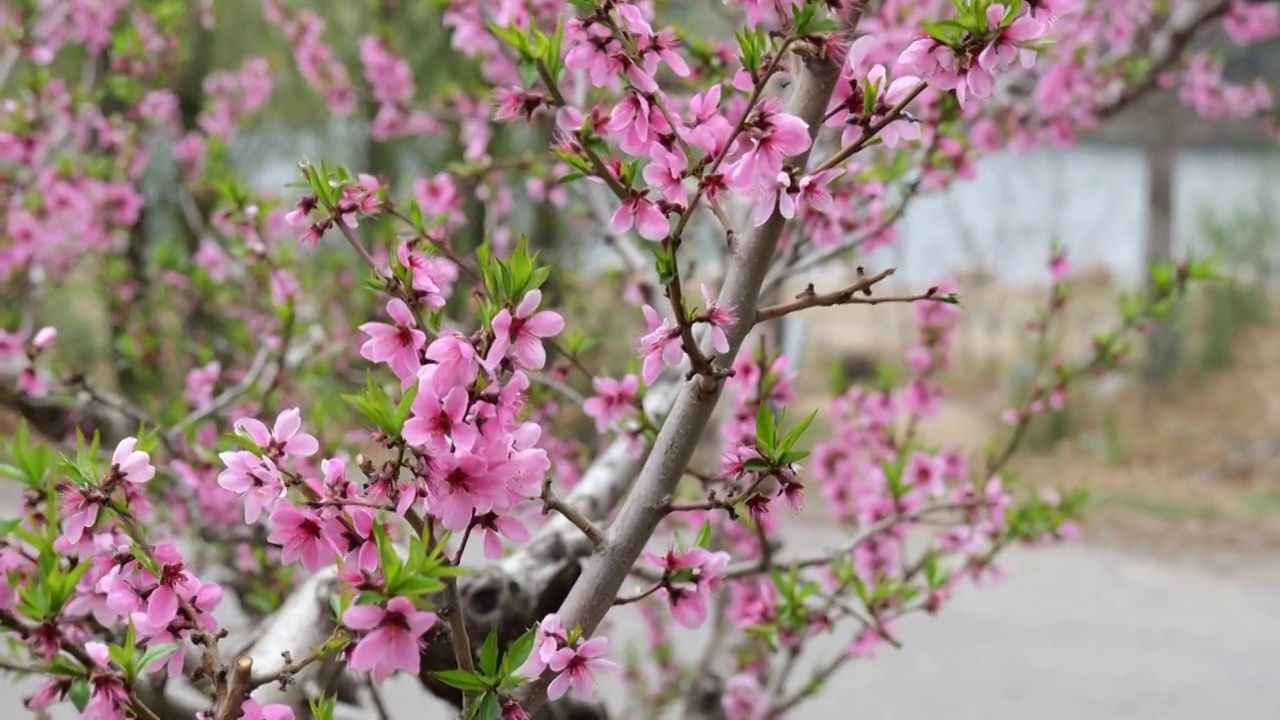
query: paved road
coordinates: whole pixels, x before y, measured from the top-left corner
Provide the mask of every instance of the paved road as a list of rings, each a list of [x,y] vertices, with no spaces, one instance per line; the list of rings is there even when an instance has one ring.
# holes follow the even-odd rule
[[[968,588],[942,616],[913,618],[899,626],[906,647],[848,667],[826,695],[791,716],[803,720],[855,716],[861,720],[1135,720],[1275,720],[1280,717],[1280,584],[1273,576],[1230,579],[1187,568],[1175,568],[1079,544],[1054,549],[1010,552],[1006,565],[1010,577],[1002,584],[980,589]],[[431,720],[450,717],[410,684],[398,683],[387,692],[394,720]],[[826,547],[838,541],[828,530],[793,529],[790,546]],[[0,687],[0,717],[10,717],[20,706],[20,690],[8,683]],[[697,656],[698,635],[682,636],[682,656]],[[625,636],[640,631],[633,618],[620,617],[619,629]]]

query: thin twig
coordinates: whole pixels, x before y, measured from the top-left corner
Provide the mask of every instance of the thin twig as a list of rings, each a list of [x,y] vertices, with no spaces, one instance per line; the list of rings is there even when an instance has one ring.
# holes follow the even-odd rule
[[[365,677],[366,686],[370,694],[371,701],[380,720],[390,720],[391,716],[382,698],[379,688],[373,681],[372,676]]]
[[[451,640],[459,670],[474,674],[475,669],[464,612],[455,577],[449,576],[444,579],[445,585],[445,596]],[[470,697],[464,693],[462,699],[464,712],[469,709]]]
[[[551,489],[551,482],[549,478],[543,484],[541,498],[545,507],[558,513],[563,516],[583,533],[589,540],[594,548],[601,548],[605,542],[604,533],[589,519],[575,507],[557,496]]]
[[[808,308],[852,304],[879,304],[893,302],[910,302],[933,299],[933,292],[912,296],[872,297],[871,292],[872,288],[895,273],[897,268],[889,268],[874,275],[867,275],[860,266],[857,281],[845,288],[831,293],[817,294],[812,283],[792,301],[760,309],[755,317],[757,323],[773,320]]]
[[[224,391],[218,396],[206,407],[190,414],[175,424],[168,434],[173,438],[180,437],[185,430],[220,412],[253,389],[267,367],[271,354],[267,348],[262,348],[255,356],[249,369],[241,380],[234,386]]]

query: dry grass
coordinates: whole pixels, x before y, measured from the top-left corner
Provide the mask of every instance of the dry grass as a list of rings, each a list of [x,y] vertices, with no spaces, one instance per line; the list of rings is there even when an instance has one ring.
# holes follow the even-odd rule
[[[1249,327],[1234,339],[1234,363],[1229,370],[1194,380],[1189,373],[1159,398],[1133,382],[1087,383],[1073,398],[1076,433],[1048,450],[1021,454],[1011,468],[1031,486],[1089,488],[1095,500],[1089,519],[1095,538],[1140,549],[1183,554],[1193,551],[1255,554],[1280,549],[1280,362],[1280,325]],[[1003,429],[998,416],[1009,401],[1019,357],[1024,357],[1027,339],[1023,325],[1043,299],[1043,289],[980,285],[962,291],[967,315],[958,339],[957,367],[946,380],[949,395],[940,415],[921,427],[924,440],[980,452]],[[807,315],[809,339],[802,392],[811,403],[827,391],[825,367],[848,353],[865,353],[892,363],[912,341],[909,307],[828,308]],[[1062,345],[1068,357],[1087,348],[1089,337],[1115,323],[1115,292],[1106,290],[1106,279],[1095,277],[1093,291],[1073,294],[1073,305],[1063,317]],[[1192,328],[1188,342],[1193,345],[1201,338],[1201,328]],[[1100,430],[1109,416],[1111,432]]]

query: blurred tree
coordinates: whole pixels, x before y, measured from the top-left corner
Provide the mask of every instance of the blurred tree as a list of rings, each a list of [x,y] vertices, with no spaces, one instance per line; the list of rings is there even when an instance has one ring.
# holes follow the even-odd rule
[[[1179,147],[1178,117],[1175,111],[1176,99],[1170,93],[1161,93],[1152,97],[1154,106],[1165,111],[1158,114],[1161,120],[1152,124],[1145,143],[1147,165],[1148,195],[1144,260],[1148,268],[1154,263],[1167,263],[1173,259],[1176,167]],[[1156,322],[1149,337],[1143,376],[1151,388],[1163,389],[1178,363],[1180,340],[1176,327],[1170,320]]]

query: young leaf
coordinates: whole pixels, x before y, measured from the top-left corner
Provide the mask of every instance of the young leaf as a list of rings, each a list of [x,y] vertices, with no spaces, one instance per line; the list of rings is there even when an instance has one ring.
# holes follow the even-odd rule
[[[501,675],[505,677],[511,675],[525,664],[532,652],[536,639],[536,630],[530,629],[513,643],[503,658]]]
[[[443,683],[467,693],[475,693],[485,690],[487,686],[482,679],[473,673],[456,669],[433,672],[433,675]]]
[[[761,402],[758,409],[756,421],[756,436],[762,453],[772,456],[776,448],[776,419],[772,410],[767,402]]]
[[[497,630],[495,627],[488,635],[482,647],[480,657],[480,669],[482,673],[488,676],[492,676],[498,673],[499,652]]]

